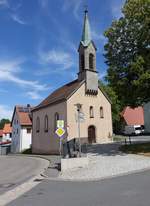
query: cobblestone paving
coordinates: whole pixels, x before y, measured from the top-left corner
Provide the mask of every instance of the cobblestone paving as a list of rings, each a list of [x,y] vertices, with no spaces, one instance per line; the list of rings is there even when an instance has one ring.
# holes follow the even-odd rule
[[[89,165],[85,168],[81,168],[74,170],[69,170],[63,173],[60,173],[59,177],[60,179],[77,180],[92,180],[101,179],[114,176],[131,173],[133,172],[142,170],[150,168],[150,158],[148,157],[141,156],[137,155],[127,154],[122,153],[118,150],[119,144],[108,144],[106,145],[94,145],[89,147],[88,150]]]

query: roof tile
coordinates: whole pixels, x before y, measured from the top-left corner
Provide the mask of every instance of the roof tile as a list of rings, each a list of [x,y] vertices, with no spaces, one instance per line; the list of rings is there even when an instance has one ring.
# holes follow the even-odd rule
[[[56,90],[51,94],[37,106],[33,108],[32,112],[33,111],[37,109],[41,109],[39,108],[45,107],[51,104],[55,103],[59,101],[66,100],[78,87],[79,89],[79,86],[84,82],[80,82],[77,80],[75,80],[61,87]]]
[[[124,108],[124,109],[121,114],[121,115],[124,119],[127,125],[144,125],[144,114],[143,107],[140,106],[135,108],[132,108],[128,106],[129,107]]]
[[[27,126],[31,126],[32,124],[30,116],[30,112],[32,108],[31,107],[23,106],[16,106],[16,110],[19,120],[20,125]]]
[[[12,128],[10,123],[5,123],[3,130],[4,135],[5,134],[8,134],[12,132]]]

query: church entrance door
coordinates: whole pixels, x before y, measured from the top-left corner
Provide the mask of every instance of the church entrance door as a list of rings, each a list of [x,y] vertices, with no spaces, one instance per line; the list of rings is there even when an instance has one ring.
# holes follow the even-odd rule
[[[96,139],[95,126],[92,125],[88,127],[88,141],[90,144],[95,143],[96,143]]]

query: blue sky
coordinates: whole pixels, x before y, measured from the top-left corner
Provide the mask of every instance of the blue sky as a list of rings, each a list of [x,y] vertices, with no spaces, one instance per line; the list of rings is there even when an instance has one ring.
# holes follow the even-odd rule
[[[90,23],[91,27],[92,37],[97,47],[97,69],[99,73],[99,77],[103,78],[106,72],[107,67],[103,55],[104,51],[103,47],[107,40],[103,35],[104,31],[111,25],[112,20],[118,19],[121,15],[121,9],[125,0],[29,0],[0,0],[0,119],[4,117],[11,118],[13,109],[16,104],[22,105],[29,103],[32,105],[36,105],[54,90],[62,85],[75,79],[78,71],[78,55],[77,51],[81,37],[83,24],[83,15],[84,5],[88,5]]]

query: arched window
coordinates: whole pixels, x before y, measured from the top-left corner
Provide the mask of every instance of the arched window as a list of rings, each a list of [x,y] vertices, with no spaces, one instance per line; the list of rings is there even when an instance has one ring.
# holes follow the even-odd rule
[[[37,117],[36,122],[36,132],[39,132],[40,130],[40,121],[39,117]]]
[[[45,132],[48,132],[48,116],[46,115],[44,120],[44,124]]]
[[[94,56],[91,52],[89,55],[89,67],[92,71],[94,68]]]
[[[103,107],[100,107],[100,118],[104,118],[104,114]]]
[[[89,112],[90,118],[94,118],[94,111],[93,106],[90,106]]]
[[[81,58],[81,69],[83,70],[85,66],[84,55],[82,53]]]
[[[59,120],[59,115],[56,111],[55,115],[54,124],[54,132],[57,128],[57,120]]]

